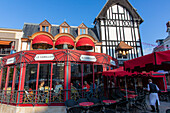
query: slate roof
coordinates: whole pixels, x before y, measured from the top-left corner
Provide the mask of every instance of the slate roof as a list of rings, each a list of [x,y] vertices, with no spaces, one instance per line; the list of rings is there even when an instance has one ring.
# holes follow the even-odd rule
[[[31,36],[35,33],[40,31],[40,27],[39,24],[25,23],[24,22],[23,30],[23,34],[24,32],[23,37],[24,38],[28,38],[28,36]],[[95,28],[88,28],[88,35],[92,36],[95,40],[99,41],[99,39],[97,31]],[[60,30],[59,25],[52,25],[51,28],[51,33],[54,37],[55,36],[58,34],[59,34],[59,28]],[[78,29],[79,28],[70,26],[70,34],[74,36],[76,38],[78,35]]]

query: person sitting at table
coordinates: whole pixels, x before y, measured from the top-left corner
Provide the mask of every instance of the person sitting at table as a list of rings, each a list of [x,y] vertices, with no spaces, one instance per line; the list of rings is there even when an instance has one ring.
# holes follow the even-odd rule
[[[39,86],[39,90],[42,91],[44,91],[44,86],[45,82],[43,81],[41,81]]]
[[[87,90],[85,91],[88,92],[89,92],[90,86],[87,82],[88,81],[84,81],[83,89]]]
[[[96,89],[96,84],[94,82],[94,88],[93,87],[93,83],[91,81],[90,84],[90,93],[93,93],[93,89],[94,89],[94,92]]]
[[[62,84],[61,84],[58,82],[56,82],[56,85],[54,91],[55,93],[59,93],[63,88]]]

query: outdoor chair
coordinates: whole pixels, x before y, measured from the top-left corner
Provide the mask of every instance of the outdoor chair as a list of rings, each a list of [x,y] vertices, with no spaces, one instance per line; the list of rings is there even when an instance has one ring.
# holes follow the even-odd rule
[[[116,107],[118,103],[118,102],[115,103],[106,105],[105,103],[103,112],[106,113],[116,113]]]
[[[24,96],[25,94],[24,103],[32,103],[33,101],[33,94],[32,94],[25,90]]]
[[[96,104],[92,106],[89,108],[89,113],[103,113],[103,105],[100,104]]]
[[[101,104],[102,102],[103,104],[103,100],[108,100],[108,98],[104,96],[100,97]]]
[[[87,99],[95,104],[100,104],[100,100],[95,97],[93,97],[91,98]]]
[[[168,109],[167,108],[166,113],[170,113],[170,109]]]
[[[141,95],[143,96],[139,96],[136,100],[134,104],[136,107],[137,105],[139,110],[141,106],[141,110],[142,109],[146,111],[147,110],[146,97],[145,95]]]
[[[129,109],[127,109],[127,105],[129,102],[125,100],[121,100],[117,103],[116,107],[116,111],[120,112],[123,113],[121,112],[125,112]]]
[[[80,98],[77,100],[78,104],[82,102],[90,102],[86,99],[88,98]]]
[[[82,107],[77,105],[77,102],[72,99],[68,99],[70,100],[66,100],[65,103],[67,113],[82,113],[83,112],[83,108]]]

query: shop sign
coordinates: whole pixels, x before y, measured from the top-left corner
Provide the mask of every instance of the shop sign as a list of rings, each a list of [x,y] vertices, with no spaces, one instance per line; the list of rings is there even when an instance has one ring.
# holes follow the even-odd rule
[[[15,57],[14,57],[7,59],[7,60],[6,64],[9,65],[7,64],[11,64],[15,62]]]
[[[97,60],[95,56],[85,55],[81,55],[80,58],[81,61],[87,61],[96,62],[96,60]]]
[[[112,65],[116,65],[115,61],[111,60],[110,61],[111,66]]]
[[[54,59],[54,55],[52,54],[37,54],[34,59],[36,60],[34,61],[41,60],[53,60]]]

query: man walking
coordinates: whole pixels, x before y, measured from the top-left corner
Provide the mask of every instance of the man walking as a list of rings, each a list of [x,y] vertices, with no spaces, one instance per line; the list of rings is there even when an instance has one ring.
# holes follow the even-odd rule
[[[152,109],[151,112],[155,112],[155,103],[156,105],[156,109],[158,113],[159,111],[159,106],[157,105],[161,105],[160,104],[158,96],[158,93],[159,89],[156,84],[153,84],[151,79],[149,79],[148,82],[149,82],[148,86],[147,90],[148,88],[149,94],[149,99],[150,105]]]

